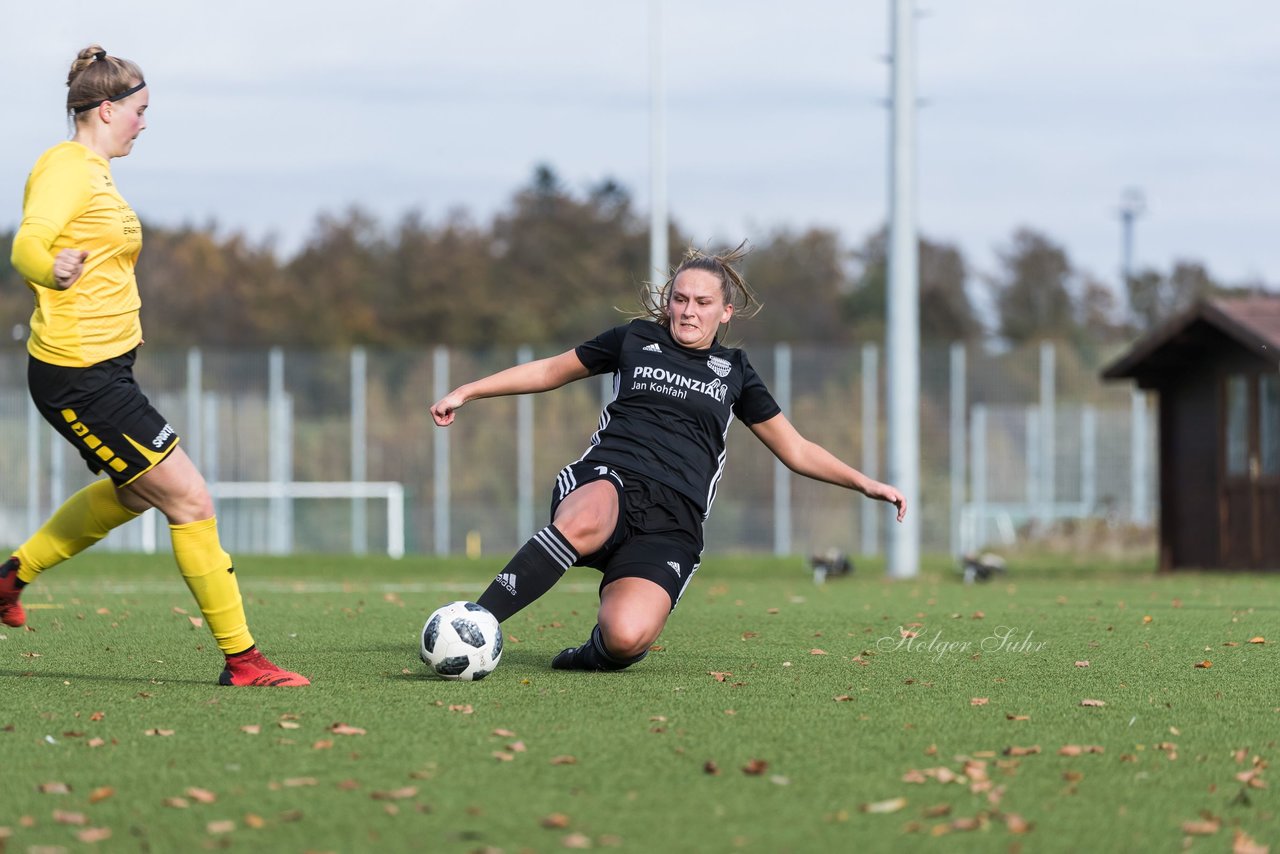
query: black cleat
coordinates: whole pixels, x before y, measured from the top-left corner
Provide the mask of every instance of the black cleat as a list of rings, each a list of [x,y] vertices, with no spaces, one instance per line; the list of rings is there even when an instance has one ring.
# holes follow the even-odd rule
[[[552,659],[551,665],[553,669],[562,670],[572,670],[581,669],[578,664],[577,660],[580,647],[571,647],[563,650]]]

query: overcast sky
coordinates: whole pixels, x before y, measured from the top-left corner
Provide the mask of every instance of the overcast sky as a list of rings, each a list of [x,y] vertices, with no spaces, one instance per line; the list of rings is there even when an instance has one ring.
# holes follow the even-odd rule
[[[7,81],[0,154],[0,229],[17,226],[26,172],[44,149],[66,137],[65,74],[77,50],[93,41],[142,65],[151,88],[149,124],[130,157],[113,163],[117,184],[144,220],[171,225],[214,223],[261,240],[273,235],[283,255],[301,246],[317,215],[359,204],[389,225],[412,208],[436,222],[459,206],[484,223],[544,161],[577,191],[611,176],[631,191],[641,212],[649,210],[649,0],[262,2],[177,3],[154,0],[109,4],[64,0],[53,7],[7,2],[0,27],[0,79]],[[991,271],[1015,227],[1030,225],[1064,245],[1077,267],[1114,284],[1121,262],[1120,197],[1127,186],[1143,190],[1149,207],[1135,230],[1135,264],[1167,270],[1176,259],[1200,260],[1225,282],[1263,281],[1280,290],[1280,4],[1256,0],[1209,4],[1199,0],[940,0],[918,3],[918,214],[923,235],[958,245],[977,272]],[[853,246],[885,220],[889,0],[664,0],[669,210],[698,243],[763,239],[775,228],[831,227]]]

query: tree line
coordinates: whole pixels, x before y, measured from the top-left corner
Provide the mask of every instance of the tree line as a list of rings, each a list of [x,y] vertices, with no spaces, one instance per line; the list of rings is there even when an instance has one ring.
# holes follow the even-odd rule
[[[239,233],[221,234],[215,225],[171,227],[144,222],[145,244],[137,272],[143,295],[143,324],[148,343],[161,347],[421,348],[436,345],[473,349],[520,344],[569,346],[636,313],[648,278],[648,216],[637,210],[629,190],[610,178],[575,192],[550,167],[542,164],[489,223],[478,223],[464,210],[432,223],[413,210],[388,227],[360,207],[319,215],[299,252],[281,259],[271,244]],[[956,246],[922,237],[919,244],[921,334],[924,342],[996,343],[1013,349],[1042,339],[1063,342],[1085,352],[1132,338],[1203,297],[1264,289],[1261,283],[1230,285],[1216,280],[1201,262],[1179,260],[1170,270],[1142,269],[1118,290],[1075,267],[1062,246],[1032,227],[1017,228],[998,253],[996,270],[977,271]],[[833,230],[779,228],[754,244],[743,272],[767,309],[729,334],[755,343],[804,342],[840,345],[884,340],[888,237],[882,228],[850,246]],[[31,295],[7,263],[0,272],[0,317],[20,340],[31,311]],[[671,247],[691,246],[692,238],[673,221],[668,240]]]

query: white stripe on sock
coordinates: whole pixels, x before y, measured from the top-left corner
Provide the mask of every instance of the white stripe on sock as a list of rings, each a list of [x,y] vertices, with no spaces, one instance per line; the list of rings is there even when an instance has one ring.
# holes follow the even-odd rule
[[[557,564],[566,569],[576,560],[576,556],[570,546],[557,536],[555,532],[548,526],[535,534],[533,538],[548,554]]]

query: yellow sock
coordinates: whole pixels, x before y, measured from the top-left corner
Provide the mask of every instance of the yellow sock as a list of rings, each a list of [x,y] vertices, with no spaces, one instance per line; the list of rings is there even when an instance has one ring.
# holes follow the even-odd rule
[[[196,522],[170,526],[174,555],[184,580],[197,602],[208,626],[221,650],[228,655],[245,651],[255,644],[250,634],[231,558],[221,547],[217,531],[216,517]]]
[[[30,583],[39,574],[91,546],[103,538],[113,529],[135,518],[138,514],[121,504],[115,486],[109,479],[104,478],[95,481],[77,492],[67,499],[32,537],[14,552],[21,564],[17,575],[23,582]]]

